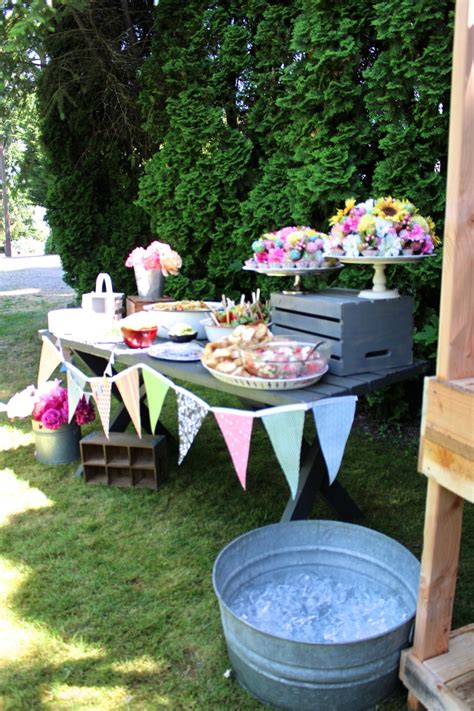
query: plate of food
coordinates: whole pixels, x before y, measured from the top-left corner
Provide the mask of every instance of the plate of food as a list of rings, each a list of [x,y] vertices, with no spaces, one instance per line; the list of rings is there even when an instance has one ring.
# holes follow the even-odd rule
[[[188,342],[180,343],[168,341],[166,342],[151,346],[147,351],[147,354],[153,358],[166,360],[187,362],[200,361],[203,350],[204,350],[202,346],[196,342]]]
[[[202,339],[206,338],[204,328],[201,323],[202,319],[210,315],[211,311],[219,307],[221,302],[216,302],[197,300],[182,300],[171,302],[160,302],[144,306],[145,311],[152,314],[155,321],[159,326],[165,327],[160,331],[160,327],[158,330],[158,337],[167,338],[167,333],[176,327],[180,324],[185,324],[195,330],[198,338]]]
[[[326,341],[313,343],[294,341],[285,337],[274,337],[263,324],[256,326],[240,326],[227,338],[207,344],[202,353],[201,363],[214,377],[226,383],[254,389],[294,389],[307,386],[316,382],[327,372],[330,348]]]

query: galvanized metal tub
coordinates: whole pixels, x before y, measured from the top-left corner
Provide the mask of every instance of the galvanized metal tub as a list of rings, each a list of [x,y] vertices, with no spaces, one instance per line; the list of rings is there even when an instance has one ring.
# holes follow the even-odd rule
[[[80,459],[80,444],[81,432],[80,427],[73,422],[62,425],[58,430],[50,430],[46,428],[39,422],[32,420],[32,427],[34,435],[35,447],[35,453],[37,461],[43,464],[55,465],[71,463],[76,460]]]
[[[420,566],[416,558],[398,542],[373,530],[351,524],[329,521],[298,521],[271,525],[244,534],[227,545],[216,559],[213,570],[213,584],[219,603],[224,634],[232,667],[239,683],[260,701],[276,708],[318,711],[356,711],[371,708],[393,691],[397,683],[400,652],[408,644],[415,614]],[[275,571],[307,569],[311,566],[337,568],[349,575],[362,576],[387,586],[401,597],[410,617],[382,634],[353,642],[315,644],[285,639],[265,632],[238,617],[228,605],[236,593],[250,583]]]

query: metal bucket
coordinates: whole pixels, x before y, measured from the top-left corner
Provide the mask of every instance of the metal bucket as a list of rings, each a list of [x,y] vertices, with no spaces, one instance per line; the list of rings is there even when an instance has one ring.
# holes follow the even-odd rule
[[[164,283],[164,278],[161,269],[148,270],[139,265],[134,265],[134,271],[136,280],[138,296],[153,299],[161,297],[163,295]]]
[[[420,566],[416,558],[398,542],[373,530],[351,524],[329,521],[297,521],[266,526],[243,535],[226,546],[216,559],[213,570],[213,584],[219,603],[223,628],[232,667],[239,683],[260,701],[276,708],[318,711],[355,711],[372,708],[396,688],[401,649],[408,644],[416,608]],[[286,639],[267,633],[238,617],[228,605],[235,595],[252,581],[286,571],[297,571],[313,567],[320,569],[322,565],[356,579],[360,576],[386,586],[401,598],[410,615],[407,619],[382,634],[351,642],[314,644]]]
[[[70,463],[80,458],[80,443],[81,432],[80,427],[74,423],[62,425],[58,430],[50,430],[46,428],[39,422],[32,420],[32,427],[34,435],[36,453],[35,451],[37,461],[44,464],[56,465]]]

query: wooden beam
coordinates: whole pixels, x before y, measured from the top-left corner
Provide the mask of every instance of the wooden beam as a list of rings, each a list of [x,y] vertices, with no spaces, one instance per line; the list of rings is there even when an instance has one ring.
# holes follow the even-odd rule
[[[449,138],[447,196],[445,224],[437,374],[439,378],[448,380],[473,376],[474,370],[474,161],[474,0],[456,0],[456,9],[451,96],[451,108]]]
[[[413,654],[422,661],[447,652],[450,630],[458,564],[464,503],[462,499],[430,479],[428,485],[420,584],[413,650]]]

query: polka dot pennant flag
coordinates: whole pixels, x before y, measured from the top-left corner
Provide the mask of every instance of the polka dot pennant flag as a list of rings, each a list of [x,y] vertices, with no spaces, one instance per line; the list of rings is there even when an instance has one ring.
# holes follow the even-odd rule
[[[193,442],[210,408],[202,401],[188,395],[181,391],[177,391],[178,417],[179,447],[179,456],[178,463],[181,464]]]
[[[213,411],[228,448],[230,454],[239,480],[244,490],[246,489],[246,477],[249,455],[251,437],[253,425],[253,415],[247,412],[238,413],[237,411],[227,411],[214,408]]]
[[[142,369],[142,373],[146,391],[147,397],[150,420],[151,431],[154,432],[160,415],[165,397],[169,388],[169,384],[158,376],[146,369]]]
[[[329,480],[332,485],[339,470],[349,434],[351,430],[354,417],[357,397],[353,395],[333,398],[323,399],[315,403],[312,409],[320,445],[327,467]]]
[[[93,395],[106,437],[109,438],[110,407],[111,393],[112,385],[110,381],[104,378],[95,378],[91,380],[91,387]]]
[[[123,401],[124,405],[128,412],[139,437],[141,438],[140,396],[139,372],[137,368],[129,368],[114,379]]]
[[[263,423],[269,436],[276,456],[281,466],[290,487],[292,498],[295,498],[298,486],[300,466],[301,447],[305,414],[305,409],[297,410],[291,409],[262,416]]]

